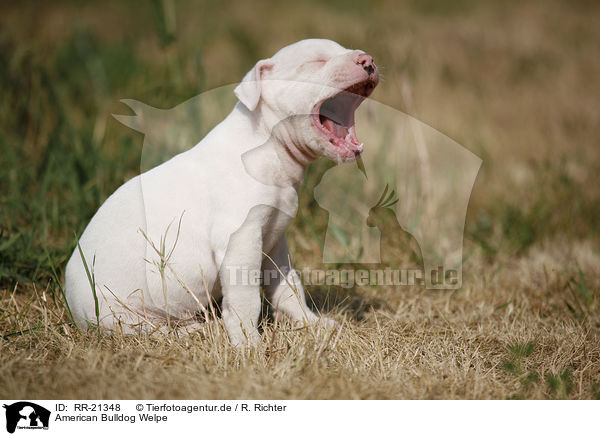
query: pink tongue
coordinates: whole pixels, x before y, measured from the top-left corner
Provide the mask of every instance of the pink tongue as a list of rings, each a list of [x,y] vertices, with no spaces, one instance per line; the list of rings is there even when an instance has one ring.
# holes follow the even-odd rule
[[[338,137],[338,138],[343,139],[347,136],[348,132],[347,128],[346,127],[336,123],[332,120],[326,117],[324,117],[323,126],[333,134]]]

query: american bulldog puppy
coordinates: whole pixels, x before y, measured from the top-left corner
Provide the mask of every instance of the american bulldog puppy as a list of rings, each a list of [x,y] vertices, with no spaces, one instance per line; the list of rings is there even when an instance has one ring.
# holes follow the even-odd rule
[[[303,287],[291,263],[284,232],[297,210],[299,189],[308,163],[324,156],[338,163],[353,162],[364,149],[355,134],[354,112],[364,98],[368,97],[378,82],[379,74],[371,56],[360,50],[349,50],[330,40],[308,39],[286,46],[269,59],[259,60],[234,90],[239,101],[231,113],[194,147],[123,184],[101,206],[83,233],[66,269],[66,297],[75,320],[81,326],[129,332],[156,327],[167,320],[188,323],[212,299],[222,298],[222,317],[231,342],[237,346],[256,344],[260,339],[257,327],[261,307],[260,284],[253,272],[264,273],[263,290],[274,309],[299,323],[316,323],[321,319],[306,306]]]

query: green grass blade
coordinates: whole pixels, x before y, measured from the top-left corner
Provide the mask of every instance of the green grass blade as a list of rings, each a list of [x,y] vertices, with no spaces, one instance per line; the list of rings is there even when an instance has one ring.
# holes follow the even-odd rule
[[[98,299],[95,287],[95,279],[89,269],[84,255],[79,243],[77,240],[77,246],[84,266],[88,280],[90,284],[94,300],[95,306],[95,312],[97,324],[97,329],[98,337],[100,340],[100,335],[99,312],[99,308]]]

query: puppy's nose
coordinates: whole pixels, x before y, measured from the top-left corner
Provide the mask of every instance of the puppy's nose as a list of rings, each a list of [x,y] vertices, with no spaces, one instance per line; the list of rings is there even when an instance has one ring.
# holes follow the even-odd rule
[[[373,59],[370,55],[363,53],[361,53],[356,56],[355,60],[356,64],[362,65],[363,69],[370,75],[374,73],[376,68]]]

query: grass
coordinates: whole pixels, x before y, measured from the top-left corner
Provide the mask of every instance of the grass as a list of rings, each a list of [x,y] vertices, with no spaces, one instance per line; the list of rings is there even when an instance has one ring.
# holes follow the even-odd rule
[[[96,321],[95,330],[97,331],[98,339],[101,339],[101,335],[99,313],[99,305],[96,287],[95,274],[94,276],[95,255],[92,262],[91,268],[89,267],[82,250],[78,241],[77,243],[77,249],[84,267],[88,281],[90,285],[90,289],[93,297],[94,303],[94,308]],[[72,320],[72,313],[67,300],[65,299],[65,304],[70,315]],[[94,328],[94,326],[90,324],[89,328]]]
[[[50,5],[2,4],[0,13],[0,259],[0,398],[445,398],[600,399],[600,188],[596,180],[600,168],[598,108],[597,6],[584,2],[455,2],[451,8],[445,2],[430,0],[397,5],[331,2],[291,3],[274,9],[268,1],[249,6],[192,2],[132,4],[116,2],[63,3]],[[455,291],[430,291],[417,287],[310,287],[311,304],[342,324],[341,330],[298,329],[265,313],[261,320],[262,343],[257,349],[239,353],[229,345],[216,309],[206,310],[202,327],[194,334],[102,335],[99,330],[80,330],[73,324],[61,284],[67,259],[76,248],[76,239],[102,201],[126,180],[140,172],[142,136],[122,126],[109,115],[129,111],[118,101],[128,97],[159,108],[170,108],[205,90],[238,81],[253,64],[287,43],[309,36],[327,37],[373,53],[384,78],[373,97],[405,111],[450,136],[484,159],[469,205],[464,246],[463,287]],[[329,163],[320,160],[311,167],[300,197],[300,210],[287,236],[297,267],[319,267],[328,214],[315,202],[312,192]],[[387,240],[385,262],[402,262],[410,256]],[[156,247],[168,258],[167,246]]]

